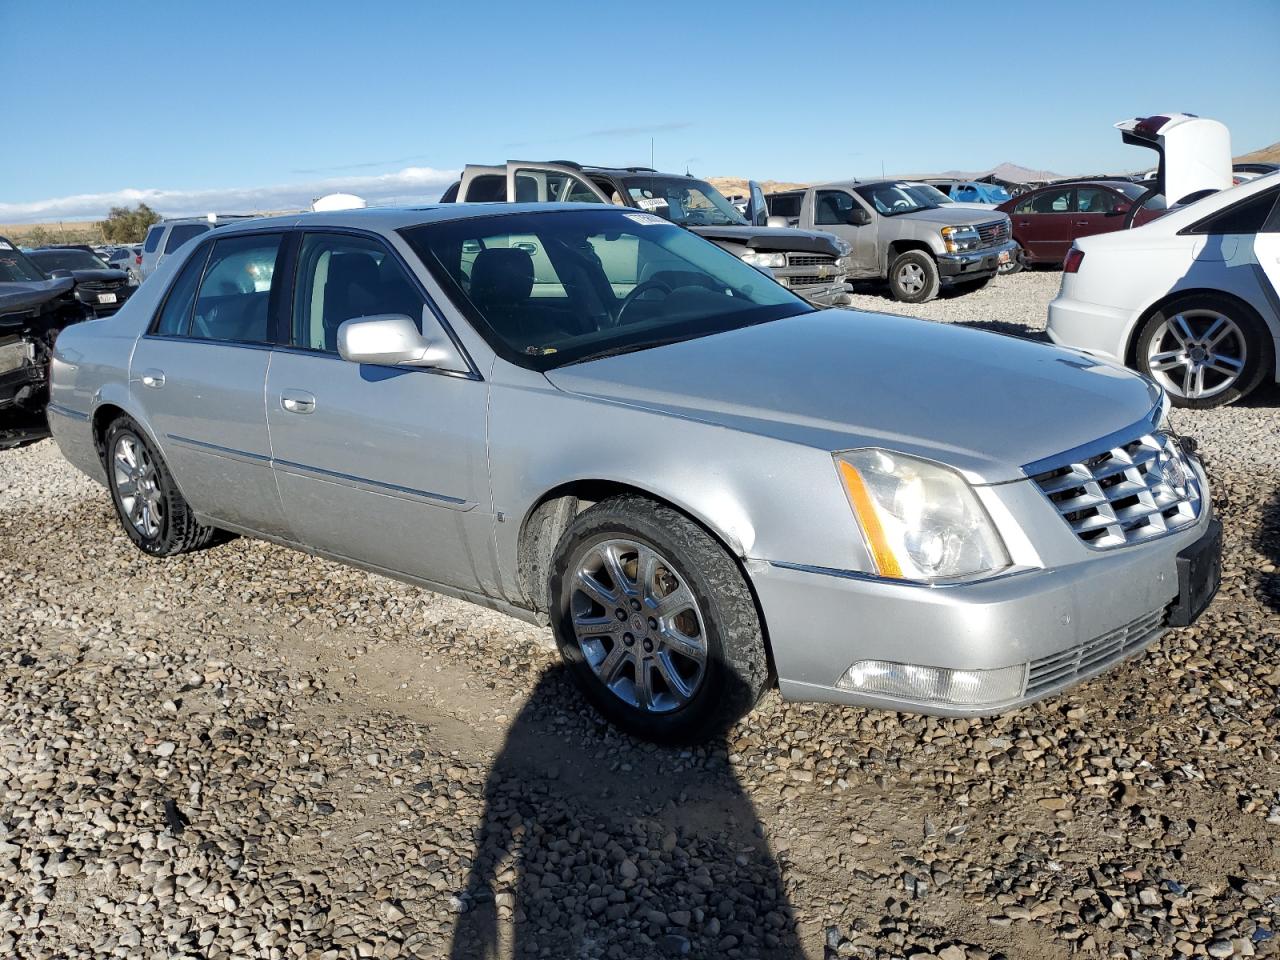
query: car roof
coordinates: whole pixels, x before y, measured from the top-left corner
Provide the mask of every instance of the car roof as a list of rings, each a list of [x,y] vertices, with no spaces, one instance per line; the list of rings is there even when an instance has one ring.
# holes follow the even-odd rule
[[[612,211],[620,215],[633,215],[637,212],[631,208],[599,203],[552,203],[530,202],[520,203],[491,202],[487,203],[455,203],[402,207],[368,208],[321,212],[309,212],[260,218],[220,229],[217,235],[263,230],[288,228],[345,227],[381,232],[392,232],[404,228],[432,223],[525,213],[542,214],[564,211]]]

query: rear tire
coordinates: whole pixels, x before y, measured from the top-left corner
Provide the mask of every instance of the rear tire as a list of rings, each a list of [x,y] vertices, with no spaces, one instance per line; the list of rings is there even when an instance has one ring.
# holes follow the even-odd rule
[[[152,556],[167,557],[204,548],[213,542],[218,533],[217,529],[199,523],[177,487],[163,459],[136,422],[128,417],[119,417],[110,424],[105,435],[105,464],[112,500],[125,532],[139,549]]]
[[[889,284],[894,299],[900,302],[913,303],[922,303],[933,299],[938,294],[940,287],[940,279],[937,265],[932,256],[920,250],[910,250],[901,254],[894,259],[889,271]]]
[[[1140,331],[1135,350],[1136,366],[1166,390],[1175,406],[1192,409],[1208,409],[1232,403],[1255,389],[1269,370],[1274,370],[1273,344],[1264,322],[1253,309],[1236,300],[1215,294],[1192,294],[1173,301],[1151,316]]]
[[[760,619],[750,590],[734,558],[703,529],[677,510],[637,495],[625,495],[600,502],[574,518],[562,536],[553,557],[550,590],[552,624],[560,651],[586,698],[607,720],[635,737],[660,742],[700,742],[722,734],[756,704],[772,681]]]

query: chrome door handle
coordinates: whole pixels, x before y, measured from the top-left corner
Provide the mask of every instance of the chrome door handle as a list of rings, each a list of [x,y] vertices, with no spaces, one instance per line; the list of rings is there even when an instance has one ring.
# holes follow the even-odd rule
[[[166,381],[165,375],[162,370],[154,369],[147,369],[142,372],[140,379],[144,386],[157,389],[163,387]]]
[[[287,412],[298,414],[311,414],[315,408],[315,396],[305,391],[291,389],[282,391],[280,398],[281,408]]]

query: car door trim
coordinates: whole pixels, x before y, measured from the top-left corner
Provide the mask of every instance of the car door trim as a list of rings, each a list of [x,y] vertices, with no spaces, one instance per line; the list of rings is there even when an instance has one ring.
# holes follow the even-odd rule
[[[367,492],[464,512],[471,511],[477,503],[447,495],[370,479],[285,460],[271,459],[274,468],[286,474],[338,484]]]
[[[370,479],[295,462],[226,447],[174,434],[166,434],[166,439],[177,444],[240,462],[266,466],[294,476],[338,484],[371,493],[464,512],[474,509],[477,503],[448,495]]]

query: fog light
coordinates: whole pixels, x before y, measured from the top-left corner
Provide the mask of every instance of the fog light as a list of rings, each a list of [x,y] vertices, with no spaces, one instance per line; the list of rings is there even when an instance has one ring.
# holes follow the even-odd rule
[[[916,665],[877,660],[863,660],[853,664],[837,682],[836,687],[849,691],[921,702],[960,706],[978,706],[1004,703],[1018,699],[1024,691],[1027,667],[1023,664],[993,669],[964,670]]]

